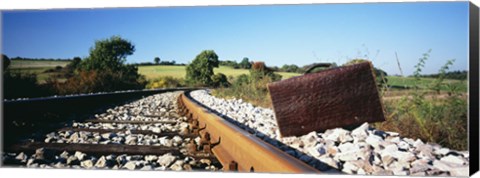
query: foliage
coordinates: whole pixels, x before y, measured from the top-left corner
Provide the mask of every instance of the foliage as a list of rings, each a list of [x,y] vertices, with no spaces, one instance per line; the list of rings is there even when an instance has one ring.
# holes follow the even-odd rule
[[[69,94],[91,93],[94,92],[109,92],[121,90],[139,89],[143,89],[147,83],[144,77],[136,74],[136,70],[137,70],[135,66],[127,66],[125,70],[117,72],[112,72],[107,70],[103,71],[99,70],[82,70],[76,75],[70,78],[63,83],[59,82],[56,80],[51,80],[47,81],[48,84],[53,86],[55,92],[62,95]]]
[[[133,54],[135,47],[127,40],[123,39],[118,36],[111,36],[110,38],[96,41],[94,46],[90,50],[90,55],[80,63],[80,67],[74,67],[78,69],[78,75],[70,76],[65,83],[60,83],[56,80],[53,79],[46,82],[52,85],[55,91],[60,94],[90,93],[91,92],[105,92],[121,90],[142,89],[146,86],[146,81],[145,77],[139,74],[137,66],[125,64],[127,56]],[[78,58],[71,63],[70,67],[78,66]]]
[[[177,64],[175,60],[171,60],[173,61],[159,61],[159,63],[146,62],[136,63],[131,65],[140,66],[145,66],[160,65],[172,65],[181,66],[185,66],[185,64]]]
[[[273,73],[273,70],[268,67],[262,62],[254,62],[250,71],[250,75],[242,74],[236,77],[233,81],[230,87],[224,87],[218,88],[213,91],[213,95],[220,97],[229,98],[233,97],[236,98],[240,98],[255,105],[266,107],[271,107],[271,103],[269,99],[268,94],[267,84],[281,79],[281,75]]]
[[[240,67],[238,63],[235,61],[227,60],[225,61],[219,61],[219,65],[222,66],[228,66],[233,68],[234,69],[239,69]]]
[[[124,69],[124,65],[127,56],[132,54],[135,50],[135,46],[131,42],[124,39],[118,36],[113,36],[107,39],[99,40],[95,41],[95,45],[90,50],[89,57],[83,60],[82,65],[82,69],[87,71],[96,70],[102,70],[119,71]]]
[[[173,77],[169,76],[164,76],[151,80],[150,80],[146,86],[146,88],[150,89],[163,88],[168,88],[183,87],[184,85],[184,81],[181,79],[177,79]]]
[[[46,96],[50,94],[48,89],[43,86],[37,84],[37,75],[30,73],[19,73],[15,72],[5,71],[3,74],[3,84],[4,97],[5,99],[28,98]]]
[[[228,81],[227,77],[222,73],[218,73],[214,75],[213,74],[212,79],[213,87],[229,87],[231,85]]]
[[[282,76],[278,74],[275,74],[273,70],[270,68],[266,66],[264,62],[254,62],[251,69],[250,70],[250,76],[251,80],[255,81],[260,80],[266,77],[270,78],[272,82],[273,81],[277,81],[281,80]]]
[[[467,103],[465,94],[459,91],[454,87],[449,88],[448,95],[438,95],[440,86],[446,84],[443,82],[444,77],[437,77],[434,82],[424,87],[420,86],[422,80],[421,76],[421,72],[425,64],[425,62],[429,57],[430,50],[419,59],[419,63],[415,66],[413,90],[409,90],[408,93],[399,100],[389,101],[385,101],[387,121],[376,125],[381,129],[394,131],[398,132],[407,137],[418,138],[430,142],[434,142],[450,148],[463,150],[467,149],[467,130],[468,126],[467,113]],[[444,76],[450,65],[453,65],[453,60],[449,60],[439,71],[440,76]],[[431,91],[436,91],[438,94],[431,95],[427,95]]]
[[[252,65],[249,61],[249,58],[246,57],[245,56],[239,64],[239,67],[243,69],[249,69],[253,66]]]
[[[306,71],[302,68],[301,68],[294,64],[288,65],[286,64],[282,66],[279,70],[279,71],[286,72],[302,73],[303,73]]]
[[[159,65],[157,64],[159,64],[161,59],[159,57],[155,57],[154,60],[155,64]]]
[[[214,85],[213,84],[212,77],[214,73],[213,68],[219,67],[219,63],[217,54],[212,50],[205,50],[198,54],[192,62],[192,63],[187,66],[186,71],[186,82],[191,85],[210,86]]]

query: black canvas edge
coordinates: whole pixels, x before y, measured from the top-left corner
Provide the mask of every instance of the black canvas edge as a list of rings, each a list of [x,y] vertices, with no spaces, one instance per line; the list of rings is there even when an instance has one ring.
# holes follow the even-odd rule
[[[470,161],[469,174],[470,176],[479,171],[479,104],[479,9],[476,5],[469,1],[469,126],[469,145]]]

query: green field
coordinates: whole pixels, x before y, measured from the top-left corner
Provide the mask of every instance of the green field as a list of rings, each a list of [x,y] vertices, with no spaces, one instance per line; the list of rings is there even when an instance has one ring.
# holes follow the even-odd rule
[[[184,78],[186,74],[185,66],[139,66],[138,69],[140,74],[145,75],[148,80],[157,78],[163,76],[171,76],[175,78]],[[227,77],[230,76],[236,77],[242,74],[249,74],[249,70],[245,69],[234,69],[230,67],[225,66],[221,66],[218,68],[214,68],[214,73],[222,73],[226,75]],[[282,79],[290,78],[291,77],[301,75],[297,73],[278,72],[278,74],[282,75]]]
[[[32,60],[11,60],[11,63],[8,69],[12,72],[17,73],[36,74],[38,83],[45,83],[46,80],[51,76],[58,73],[55,72],[51,72],[47,73],[45,71],[49,69],[53,69],[57,66],[65,67],[70,61],[60,61],[40,60],[36,61]]]
[[[412,77],[403,77],[391,76],[387,76],[389,86],[395,89],[407,89],[411,88],[415,85],[417,81]],[[468,83],[467,79],[466,81],[454,80],[446,79],[442,82],[444,83],[452,86],[458,88],[458,91],[465,92],[467,91]],[[436,79],[430,78],[422,78],[418,81],[417,85],[421,88],[428,88],[428,86],[433,84],[435,80]],[[449,89],[445,86],[441,86],[441,90],[447,90]]]
[[[31,68],[35,69],[40,68],[44,68],[48,69],[49,68],[53,68],[57,66],[65,67],[70,61],[58,61],[40,60],[11,60],[11,63],[9,67],[11,69],[20,69]]]
[[[47,78],[57,73],[52,72],[50,73],[45,73],[46,70],[55,68],[57,66],[65,67],[70,61],[46,61],[41,60],[37,61],[25,60],[12,60],[9,69],[12,72],[29,73],[37,74],[38,83],[44,83]],[[140,74],[145,75],[148,80],[154,79],[163,76],[171,76],[175,78],[184,78],[186,74],[185,66],[172,66],[159,65],[155,66],[139,66],[138,69]],[[411,77],[407,77],[387,76],[389,86],[393,89],[408,89],[415,86],[415,79]],[[214,68],[214,73],[222,73],[226,75],[235,77],[244,74],[249,74],[249,70],[245,69],[235,69],[225,66],[221,66],[218,68]],[[457,87],[460,92],[467,92],[468,81],[450,80],[444,80],[444,83],[451,84],[451,86]],[[433,83],[435,79],[429,78],[422,78],[417,84],[422,88],[426,88]],[[282,76],[282,79],[287,79],[292,77],[302,75],[298,73],[276,72]],[[441,90],[449,90],[444,85]]]

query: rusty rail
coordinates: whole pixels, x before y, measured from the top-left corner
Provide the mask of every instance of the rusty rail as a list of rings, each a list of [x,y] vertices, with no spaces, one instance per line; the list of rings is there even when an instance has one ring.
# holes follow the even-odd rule
[[[189,95],[189,91],[180,96],[178,100],[179,108],[179,113],[187,116],[190,120],[190,131],[199,133],[202,137],[202,146],[204,151],[209,151],[213,152],[223,166],[225,170],[231,171],[250,172],[288,173],[318,173],[318,170],[299,160],[291,156],[279,149],[263,141],[255,136],[214,114],[198,104]]]

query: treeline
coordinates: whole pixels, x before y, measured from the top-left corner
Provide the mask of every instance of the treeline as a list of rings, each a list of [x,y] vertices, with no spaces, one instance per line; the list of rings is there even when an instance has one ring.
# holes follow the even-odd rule
[[[235,69],[250,69],[252,65],[252,62],[249,61],[249,58],[245,57],[244,57],[240,63],[237,63],[237,62],[233,60],[219,61],[219,65],[225,66],[229,66]]]
[[[45,61],[70,61],[74,59],[69,59],[55,58],[57,59],[53,58],[29,58],[21,57],[17,56],[17,57],[10,58],[10,60],[21,60],[36,61],[40,61],[38,60]]]
[[[468,78],[468,71],[464,70],[462,71],[456,70],[458,71],[454,71],[446,72],[444,76],[445,79],[465,80]],[[438,78],[442,75],[440,74],[429,74],[427,75],[420,75],[421,77],[430,78]]]
[[[140,66],[144,66],[161,65],[171,65],[180,66],[184,66],[186,65],[182,63],[178,63],[178,65],[175,60],[171,60],[173,61],[161,61],[157,63],[147,62],[135,63],[131,65]]]

